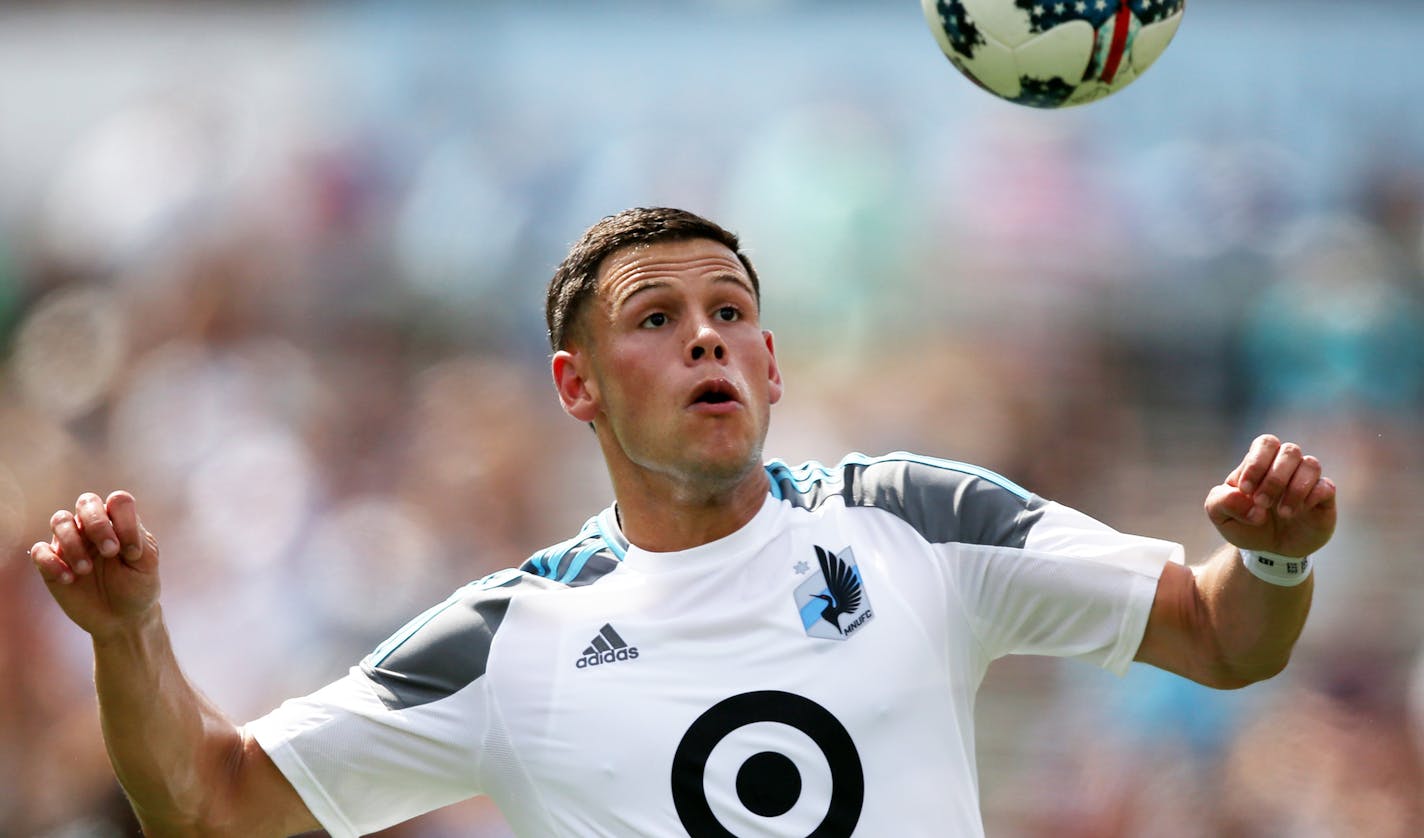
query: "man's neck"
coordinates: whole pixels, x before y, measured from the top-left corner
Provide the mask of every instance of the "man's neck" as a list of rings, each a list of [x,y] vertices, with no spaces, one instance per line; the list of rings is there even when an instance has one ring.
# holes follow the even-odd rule
[[[674,483],[664,476],[645,476],[641,479],[614,480],[620,527],[630,543],[650,552],[672,552],[688,549],[726,537],[747,524],[763,506],[769,487],[769,479],[764,469],[755,468],[732,487],[716,491]]]

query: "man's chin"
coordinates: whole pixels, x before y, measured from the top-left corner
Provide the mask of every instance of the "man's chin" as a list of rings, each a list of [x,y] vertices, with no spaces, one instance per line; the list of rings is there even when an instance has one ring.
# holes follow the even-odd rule
[[[692,480],[712,486],[730,487],[736,485],[761,466],[761,452],[759,447],[754,449],[727,450],[700,452],[687,452],[693,455],[690,461],[686,464],[685,471]]]

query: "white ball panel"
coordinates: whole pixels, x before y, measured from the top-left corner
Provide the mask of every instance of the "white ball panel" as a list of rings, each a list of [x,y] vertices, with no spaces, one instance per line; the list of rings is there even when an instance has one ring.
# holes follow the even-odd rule
[[[982,84],[1001,96],[1008,97],[1018,96],[1021,90],[1020,83],[1020,74],[1014,52],[1004,45],[992,38],[986,37],[984,44],[976,48],[975,58],[964,62],[970,74]]]
[[[1094,41],[1094,29],[1088,22],[1079,20],[1062,24],[1029,40],[1013,51],[1020,75],[1036,78],[1060,77],[1070,84],[1075,84],[1080,81],[1091,59]]]
[[[987,35],[1010,47],[1016,47],[1028,41],[1033,35],[1029,13],[1004,0],[961,0],[961,4],[979,29]]]
[[[1135,35],[1130,61],[1133,67],[1139,74],[1150,66],[1165,50],[1177,31],[1182,18],[1182,11],[1162,20],[1142,27]]]

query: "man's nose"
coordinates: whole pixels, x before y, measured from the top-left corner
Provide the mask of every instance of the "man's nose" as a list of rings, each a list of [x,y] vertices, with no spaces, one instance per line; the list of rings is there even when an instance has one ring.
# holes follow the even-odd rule
[[[709,355],[716,361],[724,360],[727,352],[726,347],[719,333],[709,325],[701,325],[689,344],[689,360],[695,363],[702,360]]]

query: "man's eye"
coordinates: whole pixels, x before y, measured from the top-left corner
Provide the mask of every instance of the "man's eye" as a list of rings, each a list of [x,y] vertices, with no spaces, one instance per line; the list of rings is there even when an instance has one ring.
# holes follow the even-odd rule
[[[716,315],[719,319],[725,322],[733,322],[740,319],[740,311],[736,308],[732,306],[725,306],[718,309]]]
[[[667,324],[668,318],[666,314],[661,312],[656,312],[647,316],[640,324],[640,328],[659,328]]]

